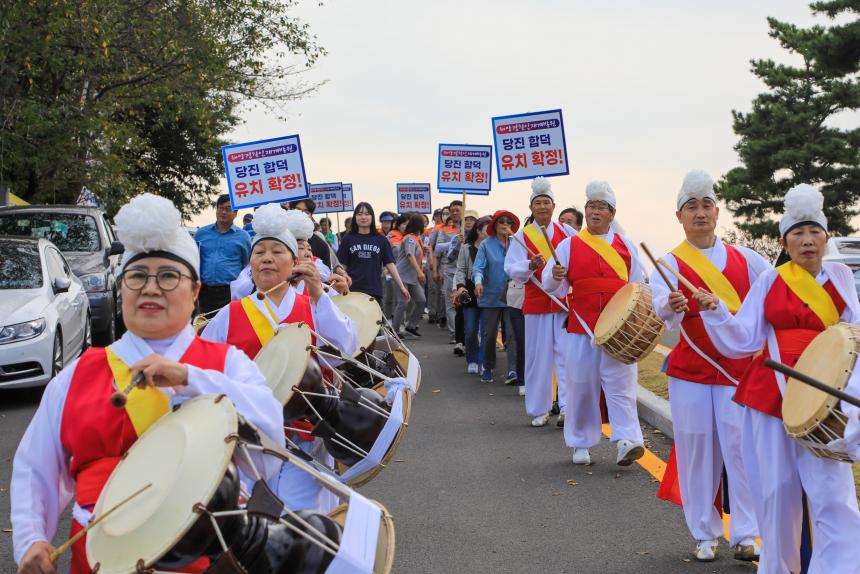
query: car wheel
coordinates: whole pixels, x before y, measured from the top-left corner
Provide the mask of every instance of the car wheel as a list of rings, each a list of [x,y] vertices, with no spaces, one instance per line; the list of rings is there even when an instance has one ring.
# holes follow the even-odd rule
[[[82,355],[86,350],[92,346],[92,337],[91,320],[91,316],[89,312],[87,314],[84,326],[84,333],[82,346],[81,351]]]
[[[53,379],[62,369],[64,365],[63,354],[62,335],[60,331],[58,330],[55,336],[54,341],[52,357],[52,369],[51,378]]]

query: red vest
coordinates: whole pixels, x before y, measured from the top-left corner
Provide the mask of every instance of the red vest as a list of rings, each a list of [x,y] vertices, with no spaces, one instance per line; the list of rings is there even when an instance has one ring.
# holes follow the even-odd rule
[[[728,379],[704,359],[682,337],[669,355],[666,373],[669,376],[697,383],[734,386]],[[740,380],[744,372],[751,362],[751,358],[739,359],[730,359],[721,355],[717,350],[705,330],[697,303],[693,300],[691,292],[684,286],[680,284],[680,290],[688,300],[688,309],[682,321],[682,326],[695,345],[736,380]],[[740,251],[725,243],[727,258],[723,274],[735,289],[743,302],[750,288],[750,281],[747,261]],[[685,263],[679,258],[675,256],[680,274],[697,287],[708,288],[704,281]]]
[[[253,327],[240,300],[230,302],[228,331],[226,343],[234,346],[246,353],[249,358],[254,359],[262,347],[260,340]],[[312,330],[316,331],[311,310],[310,296],[296,293],[293,307],[290,313],[280,324],[289,324],[303,322],[309,325]]]
[[[555,303],[536,285],[531,281],[527,281],[524,286],[524,300],[522,309],[522,313],[526,315],[531,314],[543,314],[561,312],[564,310]],[[556,223],[552,222],[554,229],[553,231],[552,244],[555,250],[563,240],[567,238],[567,235],[563,228]],[[539,250],[524,232],[522,236],[525,243],[532,252],[539,253]],[[536,281],[541,282],[541,275],[545,265],[534,271],[534,277]]]
[[[115,390],[112,373],[107,358],[106,349],[92,347],[81,356],[75,368],[65,400],[60,431],[61,444],[70,457],[70,473],[76,484],[75,498],[79,506],[87,510],[92,510],[105,483],[123,456],[138,438],[133,425],[126,411],[112,406],[110,399]],[[229,345],[211,342],[195,337],[179,362],[205,369],[223,372]],[[72,574],[90,574],[90,569],[86,562],[85,536],[72,547]],[[203,572],[208,562],[186,566],[182,572]],[[73,523],[73,533],[80,529],[80,525]]]
[[[825,327],[817,315],[802,302],[778,275],[764,300],[764,315],[775,331],[781,362],[794,368],[801,354],[816,335],[823,331]],[[734,397],[735,401],[764,413],[781,419],[782,398],[773,370],[764,365],[764,360],[770,356],[765,345],[764,351],[754,357],[749,367],[744,373]],[[840,316],[844,311],[846,304],[832,282],[828,280],[823,286],[832,299]]]
[[[571,294],[567,297],[570,311],[567,323],[568,333],[586,334],[584,329],[574,314],[574,310],[593,332],[600,314],[613,295],[627,283],[614,270],[597,252],[576,236],[570,240],[570,257],[567,265],[568,271],[567,278],[571,288]],[[622,257],[629,274],[631,269],[631,256],[619,233],[615,233],[611,246]]]

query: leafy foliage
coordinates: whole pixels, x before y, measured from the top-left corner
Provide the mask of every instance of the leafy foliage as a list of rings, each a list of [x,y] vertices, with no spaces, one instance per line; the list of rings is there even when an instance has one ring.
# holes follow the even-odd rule
[[[8,0],[0,14],[0,182],[30,202],[73,202],[84,185],[95,192],[113,212],[129,197],[145,189],[171,198],[186,217],[209,204],[223,170],[218,153],[225,134],[239,122],[238,111],[244,103],[262,103],[274,114],[282,113],[284,104],[315,89],[302,83],[296,75],[324,54],[305,24],[289,15],[298,0]]]
[[[769,89],[755,98],[750,113],[733,111],[733,127],[740,140],[735,147],[743,165],[729,171],[718,184],[718,194],[740,221],[735,222],[739,228],[753,237],[778,236],[776,217],[783,211],[782,196],[795,184],[805,182],[818,186],[825,197],[825,210],[832,232],[848,235],[853,231],[849,220],[859,212],[854,207],[860,197],[860,129],[842,129],[831,124],[837,115],[860,107],[860,87],[856,72],[860,63],[860,23],[856,19],[846,26],[815,26],[805,29],[769,18],[770,33],[785,49],[800,57],[802,65],[792,66],[768,60],[752,60],[752,70]],[[845,13],[856,14],[860,8],[860,0],[835,0],[813,4],[813,11],[833,17]]]

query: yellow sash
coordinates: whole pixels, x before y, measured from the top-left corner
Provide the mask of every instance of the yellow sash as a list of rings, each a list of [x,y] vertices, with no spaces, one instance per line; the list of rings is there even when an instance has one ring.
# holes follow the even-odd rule
[[[141,388],[135,387],[127,396],[126,410],[138,436],[142,435],[153,423],[170,410],[169,399],[162,391],[153,387]],[[117,387],[121,392],[127,387],[131,380],[131,369],[108,347],[105,353]]]
[[[583,242],[597,253],[616,273],[621,280],[628,281],[629,277],[627,266],[619,253],[603,238],[592,235],[587,228],[580,231],[576,237],[580,238]]]
[[[776,268],[783,280],[788,286],[818,317],[827,328],[839,322],[839,313],[834,302],[822,285],[806,270],[794,262],[790,261]]]
[[[523,228],[523,233],[528,237],[531,242],[538,250],[540,255],[548,262],[552,255],[549,243],[547,241],[542,232],[537,226],[537,224],[532,224]]]
[[[261,345],[264,345],[274,336],[275,332],[272,325],[263,313],[259,309],[253,301],[250,296],[241,299],[241,304],[252,326],[260,341]],[[266,299],[265,304],[274,322],[278,323],[274,312]]]
[[[672,251],[673,255],[687,264],[704,282],[710,291],[727,304],[729,311],[733,314],[739,310],[742,302],[736,290],[723,273],[702,253],[688,242],[684,241]]]

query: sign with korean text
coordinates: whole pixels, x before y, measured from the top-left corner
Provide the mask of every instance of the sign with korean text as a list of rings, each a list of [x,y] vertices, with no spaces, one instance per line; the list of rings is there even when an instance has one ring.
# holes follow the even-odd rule
[[[428,183],[397,183],[397,213],[417,213],[428,214],[432,213],[431,206],[431,185]]]
[[[353,194],[352,183],[342,183],[342,211],[353,211],[354,209]]]
[[[342,195],[342,182],[331,182],[333,183],[310,184],[310,199],[314,201],[316,207],[314,214],[334,213],[342,211],[343,198]]]
[[[437,188],[442,193],[461,193],[465,192],[470,194],[487,195],[491,189],[492,145],[446,144],[439,144]]]
[[[552,110],[492,118],[493,133],[496,152],[496,161],[498,181],[512,181],[544,176],[569,175],[569,167],[562,115],[562,110]]]
[[[282,202],[308,196],[308,189],[299,136],[292,135],[283,137],[230,145],[221,147],[231,205],[234,210],[275,202]]]

